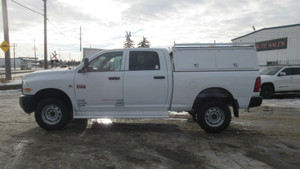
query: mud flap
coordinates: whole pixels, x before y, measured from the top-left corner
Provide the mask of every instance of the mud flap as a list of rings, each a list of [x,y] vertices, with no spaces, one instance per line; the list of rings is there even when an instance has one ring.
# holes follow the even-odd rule
[[[235,117],[239,117],[239,105],[237,99],[234,99],[232,104],[233,108],[233,112]]]

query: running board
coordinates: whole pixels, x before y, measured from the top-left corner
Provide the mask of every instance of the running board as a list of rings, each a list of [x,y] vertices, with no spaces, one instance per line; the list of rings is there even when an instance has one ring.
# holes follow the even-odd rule
[[[167,111],[108,111],[104,112],[75,112],[74,116],[72,117],[75,119],[82,119],[101,118],[169,118],[169,112]]]

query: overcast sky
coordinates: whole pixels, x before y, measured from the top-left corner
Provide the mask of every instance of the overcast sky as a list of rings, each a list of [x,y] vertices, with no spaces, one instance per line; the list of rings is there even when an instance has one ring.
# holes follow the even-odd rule
[[[61,59],[66,60],[71,59],[80,60],[79,44],[80,26],[82,27],[82,33],[83,47],[102,48],[106,49],[117,48],[122,48],[126,31],[131,31],[133,43],[138,44],[144,35],[150,42],[152,47],[169,47],[173,45],[174,41],[177,43],[196,43],[231,42],[231,39],[244,35],[253,31],[252,26],[255,26],[256,30],[269,27],[296,24],[300,23],[300,0],[203,0],[48,0],[47,4],[48,18],[48,56],[54,51],[60,52]],[[16,43],[16,57],[34,57],[33,47],[34,39],[36,44],[38,57],[43,59],[43,16],[24,8],[13,2],[14,1],[19,3],[42,14],[43,12],[43,0],[7,0],[8,9],[9,29],[10,43]],[[0,41],[4,41],[3,26],[3,21],[0,24]],[[4,57],[4,52],[0,50],[0,57]],[[2,3],[1,5],[1,22],[2,20]],[[13,50],[11,50],[11,56],[13,56]]]

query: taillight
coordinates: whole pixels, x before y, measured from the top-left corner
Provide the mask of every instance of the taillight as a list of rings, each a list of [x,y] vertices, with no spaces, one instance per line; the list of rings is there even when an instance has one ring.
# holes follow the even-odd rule
[[[254,91],[255,92],[260,92],[261,84],[261,77],[257,77],[255,82]]]
[[[22,91],[22,95],[24,95],[23,87],[24,83],[23,79],[22,81],[21,90]]]

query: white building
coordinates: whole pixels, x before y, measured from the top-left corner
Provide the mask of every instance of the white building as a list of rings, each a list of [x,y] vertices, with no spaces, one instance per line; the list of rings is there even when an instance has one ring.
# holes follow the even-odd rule
[[[257,49],[257,53],[259,61],[259,65],[291,65],[300,64],[300,24],[296,24],[292,25],[288,25],[275,27],[265,28],[261,29],[239,37],[232,39],[232,43],[255,43]]]
[[[15,58],[10,58],[10,62],[12,70],[13,69],[15,65],[16,68],[20,68],[22,59],[21,58],[17,58],[13,59]],[[1,68],[5,68],[5,58],[0,58],[0,66]]]
[[[10,61],[11,69],[18,68],[18,69],[21,68],[22,70],[31,69],[33,67],[40,67],[40,64],[38,60],[36,61],[35,62],[34,58],[30,58],[26,57],[20,58],[20,57],[18,58],[10,58]],[[5,58],[0,58],[0,68],[5,68]]]

